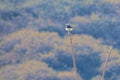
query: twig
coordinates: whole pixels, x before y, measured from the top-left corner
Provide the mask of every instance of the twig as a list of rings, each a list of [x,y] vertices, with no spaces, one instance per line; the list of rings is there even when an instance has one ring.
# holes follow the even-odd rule
[[[78,78],[76,66],[76,62],[75,57],[74,48],[72,42],[71,32],[69,31],[68,30],[68,35],[69,37],[72,50],[72,57],[74,70],[74,73],[76,80],[78,80]]]
[[[102,74],[102,76],[101,80],[105,80],[104,79],[105,74],[108,61],[111,54],[112,48],[112,46],[111,46],[108,51],[108,54],[107,54],[104,66]]]

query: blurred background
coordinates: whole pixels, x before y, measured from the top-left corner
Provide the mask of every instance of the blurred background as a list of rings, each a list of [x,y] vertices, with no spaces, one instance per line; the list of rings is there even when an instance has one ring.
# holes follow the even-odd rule
[[[109,60],[105,76],[105,80],[120,80],[120,49],[119,51],[120,45],[120,35],[119,37],[120,31],[120,0],[0,0],[0,80],[75,80],[73,73],[73,68],[71,52],[70,46],[69,39],[65,30],[65,24],[68,23],[74,26],[74,30],[72,32],[73,43],[75,51],[75,55],[77,64],[77,71],[79,75],[79,80],[100,80],[106,55],[110,46],[113,46],[112,53]]]

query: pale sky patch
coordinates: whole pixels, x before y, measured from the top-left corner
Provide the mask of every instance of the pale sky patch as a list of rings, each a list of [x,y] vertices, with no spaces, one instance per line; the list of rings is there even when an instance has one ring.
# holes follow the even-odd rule
[[[86,17],[82,16],[75,16],[74,19],[73,17],[71,21],[74,22],[78,22],[76,23],[82,22],[80,23],[84,22],[82,23],[87,23],[91,21]]]
[[[120,0],[103,0],[103,1],[113,4],[120,4]]]

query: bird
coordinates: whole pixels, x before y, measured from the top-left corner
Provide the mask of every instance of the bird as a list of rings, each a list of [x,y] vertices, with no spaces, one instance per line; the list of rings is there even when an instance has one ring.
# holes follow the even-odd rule
[[[66,24],[66,26],[65,30],[68,31],[72,31],[73,29],[73,28],[70,24]]]

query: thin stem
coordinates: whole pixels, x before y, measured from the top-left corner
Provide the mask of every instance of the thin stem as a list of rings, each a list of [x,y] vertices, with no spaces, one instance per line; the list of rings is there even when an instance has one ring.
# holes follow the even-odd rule
[[[104,80],[104,78],[105,74],[108,61],[111,54],[112,49],[112,45],[108,51],[108,54],[107,54],[104,66],[102,74],[102,79],[100,80]]]
[[[70,31],[68,31],[68,35],[69,37],[72,50],[72,57],[74,70],[74,75],[76,79],[77,80],[78,80],[77,70],[76,67],[76,63],[75,56],[74,49],[72,41],[72,39]]]

